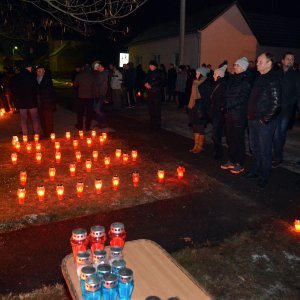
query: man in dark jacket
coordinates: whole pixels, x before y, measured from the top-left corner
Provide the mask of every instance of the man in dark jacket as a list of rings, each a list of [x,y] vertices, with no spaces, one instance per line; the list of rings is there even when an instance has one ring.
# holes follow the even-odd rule
[[[288,52],[283,55],[282,62],[282,67],[279,71],[281,78],[281,86],[282,90],[281,99],[281,110],[277,120],[277,124],[274,136],[273,147],[273,159],[272,166],[277,168],[283,160],[283,150],[290,120],[292,116],[297,103],[297,99],[300,99],[300,78],[299,73],[294,70],[293,67],[295,59],[293,53]]]
[[[153,60],[152,59],[149,63],[149,71],[146,77],[145,82],[145,88],[147,89],[148,97],[148,106],[150,117],[150,121],[151,129],[156,130],[160,130],[161,126],[161,88],[162,82],[161,75],[157,67],[157,62]]]
[[[273,55],[269,53],[262,53],[257,60],[257,69],[260,74],[255,80],[248,103],[248,113],[250,141],[251,148],[253,155],[252,167],[249,173],[245,175],[245,179],[259,178],[258,186],[264,188],[267,184],[270,176],[272,165],[272,146],[273,138],[276,126],[276,119],[280,109],[280,100],[281,90],[279,74],[272,69],[273,65]]]
[[[49,137],[52,132],[54,132],[54,113],[56,105],[55,104],[55,94],[51,77],[45,74],[45,68],[42,66],[38,66],[36,70],[37,73],[38,91],[39,109],[42,128],[44,132],[45,137]]]
[[[247,69],[249,64],[247,57],[242,57],[235,62],[234,67],[234,74],[229,79],[225,94],[226,111],[225,116],[226,136],[229,149],[229,159],[226,163],[221,165],[221,168],[227,170],[234,174],[238,174],[244,171],[245,149],[245,131],[247,120],[247,110],[248,100],[251,89],[251,78],[250,73]]]
[[[90,69],[89,65],[85,65],[82,72],[77,75],[74,82],[74,87],[78,89],[78,97],[76,100],[77,124],[74,126],[79,130],[83,130],[83,117],[86,110],[85,128],[87,131],[91,131],[91,126],[93,110],[94,96],[94,78]]]
[[[17,99],[20,110],[21,122],[21,126],[23,135],[28,135],[28,127],[27,123],[28,119],[28,113],[30,114],[35,134],[41,134],[39,114],[38,111],[38,103],[37,99],[38,85],[35,77],[32,73],[32,64],[25,64],[20,73],[14,77],[11,86],[11,90],[15,98]]]

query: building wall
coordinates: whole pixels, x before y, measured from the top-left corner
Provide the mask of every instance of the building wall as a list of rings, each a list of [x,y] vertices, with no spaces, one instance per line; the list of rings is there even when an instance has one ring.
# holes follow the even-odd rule
[[[295,61],[299,63],[300,63],[300,49],[298,48],[290,48],[278,47],[274,47],[264,46],[258,45],[256,54],[257,56],[262,53],[265,52],[269,52],[273,54],[275,58],[275,61],[281,61],[281,59],[284,53],[289,52],[291,52],[295,54]]]
[[[247,57],[250,60],[254,60],[256,56],[257,41],[243,17],[238,8],[234,5],[230,9],[201,31],[201,38],[200,59],[201,63],[210,63],[214,69],[227,58],[228,61],[230,71],[231,67],[236,60],[237,59],[243,56]]]
[[[144,70],[148,70],[148,64],[151,59],[156,59],[158,63],[164,64],[167,66],[171,63],[177,64],[179,52],[179,37],[178,37],[164,39],[151,41],[130,46],[129,47],[129,60],[135,64],[135,66],[140,63],[142,64]],[[185,41],[184,64],[189,65],[194,68],[198,66],[198,55],[199,51],[198,40],[197,34],[190,34],[185,36]]]

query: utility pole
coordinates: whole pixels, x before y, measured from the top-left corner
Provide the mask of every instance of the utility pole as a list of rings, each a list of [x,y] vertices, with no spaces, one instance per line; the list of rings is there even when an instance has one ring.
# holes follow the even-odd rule
[[[180,29],[179,46],[179,64],[183,64],[184,62],[184,48],[185,30],[185,16],[186,0],[179,0],[181,1],[180,10]]]

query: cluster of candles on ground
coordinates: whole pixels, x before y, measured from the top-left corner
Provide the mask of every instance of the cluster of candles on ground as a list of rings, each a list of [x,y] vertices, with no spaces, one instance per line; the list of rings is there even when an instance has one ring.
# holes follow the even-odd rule
[[[37,164],[41,164],[42,158],[42,147],[39,141],[39,134],[34,134],[34,145],[29,143],[28,136],[23,135],[22,139],[27,153],[31,153],[33,146],[35,149],[35,159]],[[25,203],[26,191],[25,187],[27,179],[27,171],[20,171],[20,182],[21,186],[18,190],[18,199],[20,204]],[[130,157],[128,153],[122,153],[122,149],[115,149],[115,155],[116,159],[121,160],[125,164],[131,159],[134,163],[138,157],[138,150],[132,150]],[[21,151],[21,144],[17,136],[13,136],[12,140],[12,144],[16,151],[11,154],[11,160],[14,166],[16,165],[18,160],[18,155],[17,153]],[[58,165],[61,161],[60,142],[56,140],[55,133],[51,133],[50,140],[54,143],[55,153],[55,161]],[[86,159],[85,164],[86,172],[91,172],[93,163],[94,162],[98,161],[99,154],[97,150],[92,150],[92,159]],[[76,161],[77,163],[81,162],[81,152],[78,151],[79,143],[78,139],[73,139],[72,143],[74,148]],[[39,185],[36,189],[37,196],[39,201],[43,201],[45,197],[46,189],[44,185]],[[58,200],[63,200],[64,196],[64,188],[63,184],[56,184],[56,192]],[[86,137],[86,143],[88,147],[91,147],[95,142],[97,135],[96,131],[92,131],[90,137]],[[100,178],[96,178],[94,182],[94,186],[97,194],[101,194],[103,183]],[[84,190],[84,183],[80,181],[76,183],[76,189],[77,197],[82,197]],[[132,173],[132,183],[134,187],[138,187],[140,180],[140,174],[136,171]],[[120,178],[117,174],[112,177],[112,186],[114,190],[118,190],[120,183]],[[165,172],[162,168],[157,171],[157,179],[159,183],[165,183]],[[51,181],[55,181],[56,172],[56,168],[53,166],[49,166],[49,177]],[[183,166],[178,166],[176,171],[178,179],[182,179],[184,177],[185,169]],[[76,163],[74,162],[69,164],[70,177],[74,177],[76,173]],[[109,155],[106,155],[103,160],[105,168],[110,168],[111,159]],[[102,133],[99,137],[99,142],[101,146],[107,139],[107,133]],[[71,138],[71,132],[66,132],[65,137],[68,142]],[[78,134],[80,139],[84,139],[84,132],[79,130]]]
[[[0,110],[0,117],[3,117],[5,114],[5,110],[6,109],[2,108]]]
[[[105,249],[105,245],[107,238],[104,226],[98,225],[91,227],[89,236],[85,229],[81,228],[77,228],[72,231],[72,235],[70,240],[77,274],[80,284],[83,299],[88,300],[94,299],[111,300],[130,300],[131,298],[134,286],[133,277],[133,273],[131,269],[127,268],[123,255],[123,251],[126,235],[124,224],[117,222],[111,224],[108,234],[110,243],[108,255]]]

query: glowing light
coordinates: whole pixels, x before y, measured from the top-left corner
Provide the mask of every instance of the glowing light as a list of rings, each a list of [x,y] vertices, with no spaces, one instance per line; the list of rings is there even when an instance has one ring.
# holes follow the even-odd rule
[[[134,187],[137,187],[139,183],[140,176],[138,172],[133,172],[132,175],[132,179]]]
[[[17,192],[19,203],[20,204],[24,204],[26,195],[26,191],[24,187],[20,188],[19,188]]]
[[[123,160],[123,163],[127,163],[129,159],[129,155],[126,153],[125,152],[122,156]]]
[[[81,162],[81,152],[80,151],[76,151],[75,154],[75,155],[77,162]]]
[[[159,169],[157,173],[158,181],[161,183],[163,183],[165,178],[165,171],[161,169]]]
[[[99,151],[95,150],[92,152],[93,160],[96,161],[98,160],[98,152]]]
[[[18,142],[18,136],[13,136],[12,139],[12,145],[15,146],[15,142]]]
[[[62,184],[58,184],[56,187],[56,192],[59,200],[63,200],[64,194],[64,186]]]
[[[49,177],[51,181],[55,181],[54,180],[56,174],[56,170],[55,167],[49,167]]]
[[[92,161],[89,159],[87,159],[85,164],[87,172],[91,172],[92,165]]]
[[[77,197],[81,197],[83,193],[84,187],[84,183],[82,182],[77,182],[76,186],[77,196]]]
[[[61,161],[61,152],[56,152],[55,155],[55,159],[57,164],[59,164]]]
[[[20,171],[20,182],[22,186],[25,186],[27,179],[27,175],[26,171]]]
[[[84,137],[84,132],[82,130],[78,131],[78,132],[80,139],[83,139]]]
[[[36,155],[36,161],[39,165],[41,163],[42,157],[42,153],[41,152],[37,152]]]
[[[67,140],[68,141],[69,141],[71,137],[71,133],[70,132],[66,132],[65,135],[65,136]]]
[[[114,190],[117,190],[119,187],[120,182],[120,178],[116,175],[114,177],[113,175],[112,182],[112,183]]]
[[[97,134],[95,130],[94,130],[92,131],[91,132],[91,137],[94,138],[95,138]]]
[[[45,188],[42,184],[41,186],[38,186],[37,189],[37,193],[39,201],[43,201],[44,200],[45,192]]]
[[[185,169],[183,166],[178,166],[177,169],[177,175],[178,179],[182,179],[184,177]]]
[[[97,178],[95,180],[94,186],[95,185],[97,195],[98,194],[100,194],[102,189],[102,180]]]
[[[106,141],[107,139],[107,133],[103,132],[105,133],[102,133],[103,140]]]
[[[70,176],[75,176],[76,168],[76,164],[75,163],[71,163],[69,166],[70,174]]]
[[[116,149],[115,151],[115,155],[118,160],[120,158],[122,153],[121,149]]]
[[[28,141],[28,136],[27,135],[23,135],[22,139],[23,137],[23,142],[26,144]]]
[[[137,150],[132,150],[131,153],[132,161],[136,161],[138,154]]]
[[[37,152],[41,151],[41,144],[40,143],[36,143],[35,145],[35,149]]]
[[[12,153],[11,156],[11,160],[14,166],[15,165],[17,164],[17,157],[18,159],[17,153]]]
[[[56,151],[59,151],[60,149],[60,142],[56,141],[58,142],[55,142],[55,146],[54,146]]]
[[[77,139],[74,139],[73,142],[73,148],[76,149],[78,148],[79,143]]]
[[[50,135],[50,139],[53,143],[55,141],[55,137],[56,139],[55,133],[51,133]]]
[[[92,146],[92,139],[88,137],[86,140],[87,146],[90,147]]]
[[[297,218],[294,222],[294,226],[295,232],[300,233],[300,220],[298,219]]]
[[[21,147],[20,143],[21,142],[17,141],[15,143],[15,149],[19,152]]]
[[[39,141],[39,134],[34,134],[34,139],[35,143],[38,143]]]
[[[32,149],[32,144],[31,143],[27,143],[26,145],[26,149],[27,153],[31,153]]]
[[[110,164],[110,156],[105,156],[104,159],[105,168],[109,168]]]

